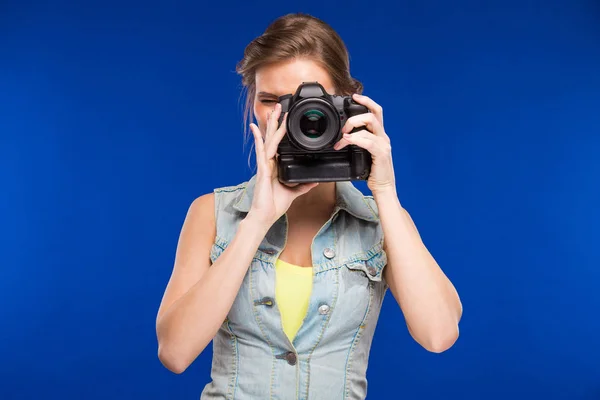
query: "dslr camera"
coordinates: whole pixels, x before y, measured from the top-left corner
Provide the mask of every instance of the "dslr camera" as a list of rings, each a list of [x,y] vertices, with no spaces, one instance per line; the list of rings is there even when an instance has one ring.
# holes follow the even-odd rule
[[[286,134],[279,143],[277,164],[279,180],[286,183],[324,182],[339,181],[365,180],[369,177],[372,159],[370,153],[366,150],[354,145],[349,145],[340,150],[333,149],[334,144],[342,138],[342,129],[348,118],[370,111],[364,106],[357,103],[349,96],[329,95],[319,82],[304,82],[298,88],[296,93],[283,95],[278,100],[282,107],[278,125],[280,126],[287,111]],[[356,127],[351,133],[363,129],[363,127]]]

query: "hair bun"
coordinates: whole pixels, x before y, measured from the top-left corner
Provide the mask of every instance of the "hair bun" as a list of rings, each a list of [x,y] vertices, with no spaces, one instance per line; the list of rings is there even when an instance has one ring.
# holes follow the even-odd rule
[[[352,88],[354,92],[354,93],[361,94],[362,94],[364,88],[362,83],[356,79],[352,78]]]

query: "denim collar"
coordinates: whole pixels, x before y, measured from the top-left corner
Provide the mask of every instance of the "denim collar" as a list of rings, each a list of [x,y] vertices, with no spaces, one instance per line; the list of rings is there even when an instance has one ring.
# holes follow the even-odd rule
[[[351,181],[336,182],[336,207],[345,211],[355,217],[367,221],[379,221],[378,214],[371,206],[361,191],[354,186]],[[246,213],[250,210],[256,179],[255,174],[247,183],[236,200],[233,207],[237,211]]]

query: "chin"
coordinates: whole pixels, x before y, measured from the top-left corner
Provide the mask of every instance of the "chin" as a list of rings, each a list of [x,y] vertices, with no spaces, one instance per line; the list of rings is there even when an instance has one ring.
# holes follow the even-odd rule
[[[291,188],[292,187],[298,186],[300,184],[298,183],[288,183],[282,182],[282,184],[286,186]]]

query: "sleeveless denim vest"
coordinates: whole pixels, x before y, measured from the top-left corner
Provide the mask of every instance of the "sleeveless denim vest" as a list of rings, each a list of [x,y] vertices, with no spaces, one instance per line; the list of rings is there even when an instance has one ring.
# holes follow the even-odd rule
[[[336,182],[336,206],[331,216],[314,238],[311,247],[313,266],[313,285],[307,313],[294,341],[290,342],[283,330],[279,312],[275,299],[275,261],[285,246],[287,237],[287,218],[284,214],[271,228],[258,248],[227,317],[213,340],[212,381],[205,386],[200,400],[221,399],[250,400],[264,399],[291,400],[309,400],[365,399],[367,390],[366,372],[372,340],[383,300],[388,287],[383,278],[383,270],[387,261],[383,246],[383,237],[375,202],[372,197],[363,195],[351,182]],[[256,176],[240,185],[215,189],[216,238],[209,257],[215,262],[234,237],[239,223],[250,209]]]

